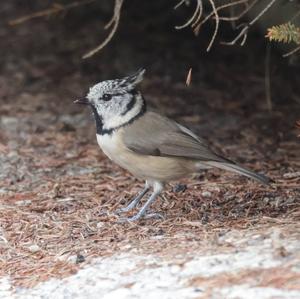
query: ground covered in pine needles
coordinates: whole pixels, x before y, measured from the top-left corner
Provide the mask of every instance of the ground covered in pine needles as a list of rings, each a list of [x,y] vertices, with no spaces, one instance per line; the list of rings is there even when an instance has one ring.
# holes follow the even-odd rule
[[[273,111],[266,111],[263,66],[253,63],[258,57],[238,56],[235,49],[226,50],[221,58],[214,52],[210,61],[197,61],[197,47],[188,53],[184,44],[175,49],[176,36],[164,37],[168,42],[158,39],[157,47],[170,46],[169,51],[155,50],[151,52],[141,41],[131,49],[126,31],[96,58],[89,61],[81,61],[79,51],[93,43],[86,36],[87,29],[73,30],[79,14],[61,24],[53,21],[40,23],[33,29],[33,22],[14,28],[3,26],[1,34],[5,44],[0,53],[3,61],[0,84],[0,277],[9,277],[13,286],[32,287],[48,279],[70,276],[96,259],[134,250],[141,255],[153,255],[171,260],[178,255],[189,257],[216,252],[227,252],[228,248],[240,248],[236,242],[224,241],[222,237],[233,231],[246,240],[255,236],[272,241],[275,257],[283,259],[280,267],[263,271],[259,268],[244,270],[239,279],[228,271],[213,277],[194,276],[189,283],[195,287],[204,284],[211,287],[222,284],[239,283],[245,278],[260,276],[262,286],[299,289],[299,272],[293,272],[299,259],[296,247],[288,248],[288,243],[299,239],[300,151],[298,133],[294,125],[299,115],[299,94],[293,88],[295,79],[291,79],[283,92],[280,85],[287,83],[278,70],[274,76]],[[126,75],[142,65],[148,66],[145,80],[140,87],[150,105],[189,127],[208,140],[212,147],[226,156],[254,170],[270,176],[276,183],[269,187],[223,171],[211,170],[180,181],[181,186],[171,183],[152,209],[163,214],[164,220],[147,219],[136,223],[119,224],[114,211],[129,201],[132,196],[142,188],[143,184],[107,159],[96,144],[94,123],[90,112],[72,104],[73,100],[84,95],[90,85],[100,80]],[[185,87],[185,76],[192,63],[195,68],[191,86]],[[13,5],[5,4],[3,10],[7,14],[2,23],[13,13]],[[144,39],[150,44],[153,33]],[[189,35],[187,43],[193,43]],[[89,26],[96,25],[94,20]]]

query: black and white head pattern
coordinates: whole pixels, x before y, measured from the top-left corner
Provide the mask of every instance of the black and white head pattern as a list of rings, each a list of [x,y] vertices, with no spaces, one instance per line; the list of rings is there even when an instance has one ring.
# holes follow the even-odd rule
[[[145,103],[140,93],[135,89],[136,85],[143,80],[144,69],[140,69],[135,73],[122,79],[108,80],[99,83],[90,88],[87,98],[93,110],[97,124],[97,134],[99,129],[98,126],[101,125],[100,129],[104,132],[109,132],[129,122],[139,114],[144,108]]]

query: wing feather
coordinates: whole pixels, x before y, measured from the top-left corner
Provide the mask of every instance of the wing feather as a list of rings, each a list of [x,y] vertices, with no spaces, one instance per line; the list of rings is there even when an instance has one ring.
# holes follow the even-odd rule
[[[234,162],[220,156],[212,151],[204,141],[188,129],[165,117],[153,112],[147,112],[144,116],[125,128],[125,131],[123,135],[124,142],[128,149],[140,155],[146,155],[183,158],[195,160],[201,164],[200,170],[203,166],[216,167],[244,175],[254,179],[265,184],[269,184],[272,180],[265,176],[257,173],[238,165]]]
[[[206,143],[192,132],[186,128],[169,119],[154,112],[147,112],[144,116],[126,128],[123,136],[125,145],[132,151],[142,155],[148,155],[170,157],[176,157],[193,159],[201,161],[207,161],[228,162],[230,161],[218,155],[211,150]]]

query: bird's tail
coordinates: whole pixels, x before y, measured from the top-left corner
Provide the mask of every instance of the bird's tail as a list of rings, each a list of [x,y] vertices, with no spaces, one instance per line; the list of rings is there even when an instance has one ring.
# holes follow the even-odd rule
[[[229,163],[223,162],[210,161],[202,163],[212,167],[215,167],[240,174],[253,179],[262,183],[268,185],[272,182],[274,182],[273,180],[264,175],[260,174],[258,174],[248,169],[238,165],[237,164],[228,162]]]

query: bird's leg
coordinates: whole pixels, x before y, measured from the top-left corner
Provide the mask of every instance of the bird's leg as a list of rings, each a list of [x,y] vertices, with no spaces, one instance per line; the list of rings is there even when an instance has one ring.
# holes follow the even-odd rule
[[[126,207],[118,209],[116,212],[117,213],[124,213],[129,211],[136,207],[137,205],[144,196],[149,190],[150,189],[148,184],[146,182],[144,189],[136,195],[133,199]]]
[[[163,186],[161,183],[155,182],[153,185],[153,192],[147,201],[144,205],[135,216],[125,219],[125,221],[136,221],[145,216],[145,214],[147,210],[161,192],[163,190]],[[155,214],[151,214],[152,217]],[[156,214],[155,216],[157,216]]]

